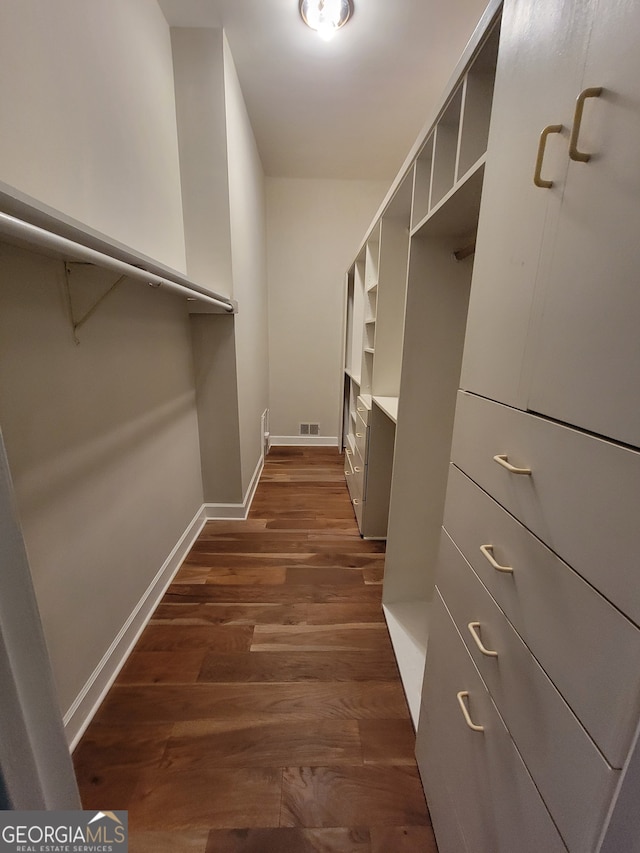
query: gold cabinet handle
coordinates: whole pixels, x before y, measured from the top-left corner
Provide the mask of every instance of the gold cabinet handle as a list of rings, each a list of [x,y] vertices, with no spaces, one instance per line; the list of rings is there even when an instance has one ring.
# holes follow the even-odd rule
[[[517,467],[508,462],[508,455],[497,455],[492,458],[499,464],[511,473],[521,475],[531,475],[533,471],[529,468],[525,468]]]
[[[480,622],[470,622],[468,625],[468,629],[477,647],[483,655],[491,657],[498,657],[498,653],[496,651],[487,649],[483,644],[478,633],[480,626]]]
[[[363,434],[358,432],[356,432],[356,437],[360,438],[363,437]]]
[[[541,173],[545,152],[547,139],[550,134],[560,133],[564,126],[559,124],[548,126],[543,129],[540,135],[536,161],[533,181],[536,186],[542,188],[551,188],[553,185],[553,181],[541,178]]]
[[[467,725],[470,729],[476,732],[484,732],[484,726],[474,724],[470,716],[465,703],[465,699],[468,699],[469,695],[468,691],[462,691],[457,694],[457,699]]]
[[[578,143],[582,119],[583,115],[584,103],[587,98],[594,98],[599,97],[602,93],[603,87],[592,87],[584,90],[577,97],[574,116],[569,145],[569,155],[572,160],[580,162],[587,162],[591,159],[591,154],[579,151],[578,148]]]
[[[513,573],[513,567],[500,565],[495,559],[493,555],[493,545],[480,545],[480,551],[494,569],[500,572],[507,573]]]
[[[360,467],[356,466],[354,466],[354,472],[359,473],[360,473],[362,469]]]

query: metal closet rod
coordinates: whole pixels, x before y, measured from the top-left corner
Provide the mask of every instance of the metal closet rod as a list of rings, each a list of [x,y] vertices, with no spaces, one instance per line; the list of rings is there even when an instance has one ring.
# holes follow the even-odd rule
[[[196,284],[188,286],[157,275],[151,272],[90,248],[4,213],[0,212],[0,234],[26,243],[31,246],[59,253],[66,259],[78,260],[118,272],[122,275],[156,286],[160,286],[184,296],[191,300],[202,301],[223,309],[226,313],[235,313],[236,309],[235,305],[223,297],[214,296]]]

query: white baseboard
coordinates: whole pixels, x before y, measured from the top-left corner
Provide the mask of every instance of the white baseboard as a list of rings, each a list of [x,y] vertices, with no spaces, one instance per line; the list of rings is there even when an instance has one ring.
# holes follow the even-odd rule
[[[162,566],[70,708],[64,716],[64,725],[67,738],[71,751],[75,748],[135,645],[138,639],[173,578],[201,531],[207,519],[204,507],[201,507]]]
[[[338,447],[339,442],[337,437],[327,436],[272,436],[270,438],[270,446],[323,446]]]
[[[264,456],[261,456],[259,460],[242,503],[208,503],[203,505],[205,516],[207,520],[217,520],[234,519],[245,520],[248,515],[262,471],[264,464]]]
[[[236,504],[203,504],[160,569],[74,702],[64,717],[65,732],[71,751],[75,748],[123,666],[156,608],[207,521],[217,519],[246,519],[262,472],[265,458],[261,455],[242,503]]]

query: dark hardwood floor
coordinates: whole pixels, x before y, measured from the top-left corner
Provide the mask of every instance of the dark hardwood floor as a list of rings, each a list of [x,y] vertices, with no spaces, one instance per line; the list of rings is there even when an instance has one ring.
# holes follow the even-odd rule
[[[131,853],[421,853],[435,853],[436,847],[413,754],[414,736],[381,609],[381,583],[385,544],[365,541],[359,537],[342,472],[342,458],[334,448],[275,448],[269,453],[248,521],[208,522],[75,752],[74,761],[85,809],[128,809]]]

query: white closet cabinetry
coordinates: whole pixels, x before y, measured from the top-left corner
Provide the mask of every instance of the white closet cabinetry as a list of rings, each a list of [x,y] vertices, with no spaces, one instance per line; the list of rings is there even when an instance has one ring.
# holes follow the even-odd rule
[[[532,382],[527,404],[529,409],[635,446],[640,446],[640,406],[637,392],[640,373],[640,309],[638,215],[640,197],[640,63],[637,35],[640,16],[630,0],[602,1],[597,5],[580,92],[603,90],[599,97],[587,97],[577,140],[578,151],[591,157],[587,162],[569,159],[559,223],[550,251],[550,269],[543,281],[531,362]],[[571,111],[560,120],[572,121]]]
[[[592,14],[590,3],[559,0],[543,4],[532,0],[506,3],[504,8],[482,204],[482,215],[479,223],[470,310],[474,320],[467,329],[461,386],[509,404],[524,406],[527,392],[521,388],[521,371],[543,235],[554,236],[568,163],[567,148],[574,101],[580,89]],[[553,181],[553,188],[536,188],[533,181],[540,135],[546,127],[563,124],[562,132],[547,136],[541,178]]]
[[[527,0],[506,0],[461,377],[455,418],[448,487],[436,577],[440,617],[432,619],[416,748],[426,791],[443,783],[454,809],[431,808],[441,853],[459,853],[459,835],[472,853],[526,850],[531,841],[528,818],[517,829],[495,803],[501,787],[488,773],[462,785],[463,767],[474,767],[480,752],[491,767],[501,749],[493,737],[493,711],[497,712],[557,832],[557,842],[571,853],[640,852],[640,742],[640,589],[638,581],[640,478],[640,409],[635,391],[640,375],[640,290],[637,286],[640,213],[640,58],[634,36],[640,25],[640,7],[630,2],[595,0],[552,0],[543,6]],[[476,665],[452,679],[442,663],[461,656],[461,647]],[[442,744],[458,744],[448,765]],[[467,696],[456,717],[455,696]],[[513,809],[522,802],[514,790]]]
[[[472,322],[467,331],[461,386],[500,401],[552,417],[635,446],[640,445],[640,409],[626,377],[640,374],[640,336],[636,330],[640,309],[640,289],[634,285],[640,263],[640,243],[637,239],[637,211],[640,194],[640,90],[637,84],[639,66],[632,5],[628,0],[596,4],[564,0],[543,6],[532,2],[509,3],[505,9],[499,67],[486,180],[471,303]],[[548,134],[541,162],[541,178],[553,186],[534,186],[539,136],[546,127],[562,125],[562,131]],[[588,160],[571,158],[569,141],[573,129],[578,156],[587,154]],[[578,99],[583,105],[582,117],[578,116]]]

